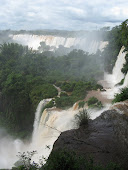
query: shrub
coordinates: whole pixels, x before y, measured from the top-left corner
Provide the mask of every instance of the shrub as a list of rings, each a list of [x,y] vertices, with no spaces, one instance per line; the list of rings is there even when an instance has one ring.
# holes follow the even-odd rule
[[[67,92],[72,92],[74,88],[75,84],[76,83],[70,82],[71,83],[67,82],[65,82],[61,85],[61,89]]]
[[[89,100],[87,102],[88,106],[89,106],[98,102],[98,99],[94,97],[93,97],[89,98]]]
[[[61,108],[69,107],[73,105],[73,102],[70,96],[61,96],[60,98],[58,97],[55,98],[56,107]]]
[[[114,163],[110,163],[105,167],[99,164],[100,165],[95,165],[94,162],[93,158],[89,157],[90,158],[86,159],[82,156],[78,156],[75,152],[70,150],[70,152],[66,149],[60,149],[56,151],[54,151],[52,152],[48,159],[46,164],[40,169],[43,170],[122,170],[122,168],[118,165]]]
[[[90,97],[88,101],[87,101],[89,108],[99,108],[99,109],[103,108],[103,106],[101,102],[102,101],[100,101],[96,98],[95,97],[91,97],[91,99]]]
[[[37,164],[33,162],[34,163],[31,163],[31,159],[33,155],[34,153],[35,155],[35,151],[31,152],[27,152],[27,154],[25,154],[25,151],[22,155],[21,152],[19,156],[21,163],[22,161],[22,165],[17,166],[12,168],[12,170],[22,170],[26,169],[33,170],[39,169],[37,170],[122,170],[122,168],[118,165],[114,163],[110,163],[105,167],[104,167],[101,165],[95,165],[94,162],[93,158],[90,158],[86,159],[82,156],[78,156],[75,151],[70,150],[70,152],[66,149],[60,149],[52,152],[47,160],[44,158],[41,159],[41,167]],[[46,160],[46,164],[43,165],[43,160]]]
[[[87,110],[85,109],[81,110],[83,111],[79,111],[79,112],[75,117],[77,124],[80,128],[82,126],[88,125],[88,123],[90,116]]]
[[[44,108],[43,110],[47,108],[51,108],[55,106],[54,105],[55,101],[52,99]]]
[[[112,102],[114,103],[126,100],[128,99],[128,88],[125,88],[121,89],[120,93],[116,94],[113,101]]]
[[[104,107],[103,106],[101,102],[102,101],[98,101],[95,106],[100,109]]]
[[[60,97],[64,96],[68,97],[67,93],[65,92],[61,92],[60,95]]]
[[[31,100],[34,105],[37,105],[39,102],[40,101],[43,99],[50,98],[57,96],[58,92],[57,90],[53,85],[49,84],[42,84],[44,85],[40,85],[34,86],[32,90],[31,91],[30,95],[29,95]]]
[[[93,90],[97,90],[98,89],[102,90],[103,88],[103,86],[99,84],[95,84],[97,85],[94,85]]]
[[[71,151],[71,152],[68,151],[64,149],[60,149],[62,150],[58,150],[53,152],[52,153],[47,161],[47,162],[44,166],[43,168],[42,166],[42,170],[44,169],[45,170],[79,170],[83,169],[84,159],[81,158],[76,155],[76,153]]]
[[[19,156],[19,162],[18,160],[15,164],[16,167],[17,165],[17,168],[12,168],[13,170],[17,169],[24,170],[24,169],[35,170],[39,168],[39,165],[33,162],[32,164],[31,161],[31,160],[34,154],[36,154],[36,151],[32,151],[32,152],[27,151],[27,153],[24,152],[22,153],[19,152],[18,158]]]
[[[123,79],[117,84],[116,85],[116,86],[121,85],[123,85],[124,81],[124,79]]]

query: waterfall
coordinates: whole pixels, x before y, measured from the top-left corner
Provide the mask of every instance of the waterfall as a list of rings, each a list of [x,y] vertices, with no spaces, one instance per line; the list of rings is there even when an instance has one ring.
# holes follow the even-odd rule
[[[83,37],[85,38],[71,37],[62,37],[56,36],[42,35],[38,35],[22,34],[18,34],[16,35],[11,35],[9,36],[13,39],[12,40],[18,43],[23,45],[27,45],[28,47],[33,49],[34,50],[38,50],[39,45],[40,47],[40,42],[45,42],[46,45],[50,46],[50,51],[52,51],[54,46],[55,48],[59,48],[60,44],[61,45],[64,47],[69,48],[73,47],[75,49],[81,49],[87,52],[92,53],[96,53],[98,49],[102,51],[105,46],[106,46],[108,42],[97,41],[95,40],[90,40],[89,38]]]
[[[124,78],[124,74],[121,71],[122,67],[123,69],[123,65],[126,61],[125,58],[126,52],[122,52],[124,51],[124,47],[122,47],[117,57],[117,59],[115,65],[113,69],[112,74],[109,74],[105,73],[103,83],[102,83],[106,90],[105,92],[102,92],[102,95],[107,96],[108,99],[113,99],[115,94],[120,92],[118,91],[123,87],[121,86],[114,86],[118,83]]]
[[[32,139],[33,141],[36,137],[36,135],[38,130],[38,126],[40,121],[40,117],[43,109],[47,103],[48,103],[53,99],[44,99],[41,101],[40,102],[37,107],[35,114],[35,118],[33,126],[33,132]]]
[[[101,41],[99,47],[99,51],[100,49],[101,53],[108,44],[108,42],[106,41]]]
[[[124,65],[126,61],[125,58],[126,52],[123,52],[125,48],[123,47],[125,46],[123,46],[120,51],[118,57],[117,55],[117,59],[115,65],[113,69],[113,73],[112,73],[114,77],[115,81],[114,79],[116,85],[118,83],[124,78],[124,75],[121,70],[123,67],[123,63]]]
[[[73,108],[67,109],[69,110],[64,110],[60,111],[54,108],[50,108],[52,109],[45,109],[41,116],[37,132],[36,133],[35,139],[32,141],[31,145],[30,150],[36,150],[37,152],[37,154],[33,156],[33,160],[38,163],[42,155],[46,158],[48,157],[53,147],[54,142],[55,142],[61,133],[61,132],[75,128],[74,116],[78,113],[78,110],[74,110]]]
[[[35,137],[36,137],[34,141],[35,142],[32,142],[30,150],[36,150],[37,152],[37,154],[32,157],[33,161],[39,163],[39,160],[42,156],[46,158],[48,157],[52,150],[53,146],[54,143],[63,131],[70,130],[74,128],[77,128],[76,124],[75,115],[79,113],[78,108],[76,108],[76,104],[73,104],[75,105],[71,108],[67,110],[59,110],[55,108],[46,109],[44,110],[40,119],[40,120],[37,133]],[[107,107],[101,110],[97,110],[91,109],[90,112],[90,117],[91,119],[95,119],[98,116],[104,111],[108,109],[109,108],[107,105]]]

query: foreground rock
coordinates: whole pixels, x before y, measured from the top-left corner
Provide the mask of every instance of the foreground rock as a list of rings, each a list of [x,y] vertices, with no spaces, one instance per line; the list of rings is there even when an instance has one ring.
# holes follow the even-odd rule
[[[120,164],[123,168],[124,169],[128,169],[127,160],[128,162],[128,118],[126,115],[120,114],[114,110],[109,110],[104,112],[101,116],[94,120],[89,122],[89,124],[76,130],[70,130],[62,133],[55,143],[53,148],[53,152],[59,149],[66,148],[70,151],[71,150],[75,151],[78,155],[82,155],[86,158],[90,157],[89,156],[93,157],[95,164],[100,164],[104,165],[104,166],[110,162],[114,162]]]

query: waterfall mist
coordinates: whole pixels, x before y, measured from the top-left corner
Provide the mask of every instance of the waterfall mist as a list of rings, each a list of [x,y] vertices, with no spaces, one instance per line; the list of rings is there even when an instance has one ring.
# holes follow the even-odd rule
[[[31,142],[27,143],[18,139],[14,139],[10,136],[7,134],[5,130],[0,130],[0,168],[11,168],[18,159],[17,155],[19,155],[18,151],[19,152],[24,153],[22,152],[33,151],[33,150],[37,151],[37,155],[36,153],[32,158],[32,161],[39,163],[39,159],[43,158],[42,157],[42,156],[46,158],[48,157],[52,149],[54,143],[58,137],[61,133],[61,132],[72,129],[72,128],[76,128],[74,117],[78,112],[78,110],[74,110],[74,108],[73,107],[67,110],[57,111],[59,110],[53,109],[47,109],[42,113],[41,111],[44,106],[51,100],[49,99],[45,99],[47,100],[42,100],[39,104],[35,113],[35,117],[33,133]]]
[[[18,158],[17,159],[18,152],[23,152],[21,151],[26,150],[27,145],[26,145],[19,139],[14,139],[9,135],[7,134],[6,130],[2,129],[0,129],[0,168],[12,168],[13,164],[15,163]]]

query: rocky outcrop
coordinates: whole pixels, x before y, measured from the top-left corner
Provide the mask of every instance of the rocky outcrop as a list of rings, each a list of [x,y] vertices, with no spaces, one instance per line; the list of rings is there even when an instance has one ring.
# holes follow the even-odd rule
[[[114,110],[111,110],[107,111],[103,113],[102,114],[99,118],[96,119],[98,120],[100,119],[107,122],[108,123],[110,122],[112,125],[114,132],[114,133],[118,139],[118,141],[120,141],[122,143],[123,147],[128,147],[128,116],[125,114],[118,113],[118,112]]]
[[[128,168],[127,162],[128,158],[127,152],[128,154],[128,118],[126,115],[120,114],[117,111],[113,110],[109,110],[102,113],[101,116],[96,119],[92,121],[90,121],[88,125],[84,127],[80,127],[79,129],[74,130],[70,130],[62,133],[55,143],[53,148],[53,152],[56,150],[64,148],[75,151],[78,155],[83,155],[86,159],[90,156],[92,156],[94,160],[95,164],[100,164],[104,165],[104,166],[110,162],[120,163],[124,170]]]

